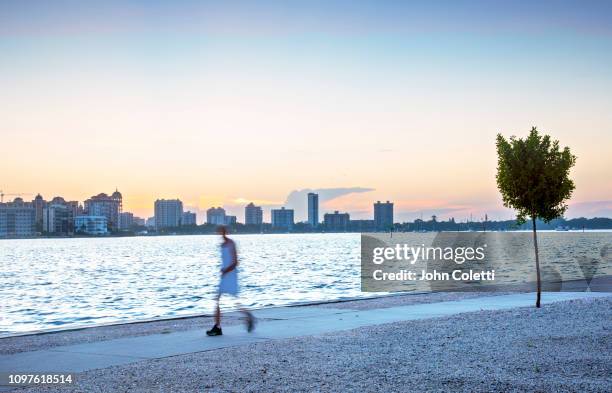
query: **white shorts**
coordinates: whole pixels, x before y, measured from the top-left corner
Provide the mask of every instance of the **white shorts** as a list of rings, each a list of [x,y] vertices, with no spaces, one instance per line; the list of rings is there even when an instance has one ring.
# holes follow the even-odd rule
[[[238,295],[238,283],[236,270],[234,270],[222,276],[219,285],[219,294],[225,294]]]

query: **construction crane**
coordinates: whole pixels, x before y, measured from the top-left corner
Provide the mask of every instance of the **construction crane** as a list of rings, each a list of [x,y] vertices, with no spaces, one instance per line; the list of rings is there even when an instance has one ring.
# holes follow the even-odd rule
[[[4,196],[12,196],[21,197],[27,195],[33,195],[30,193],[7,193],[5,194],[1,189],[0,192],[0,203],[3,203],[4,201]]]

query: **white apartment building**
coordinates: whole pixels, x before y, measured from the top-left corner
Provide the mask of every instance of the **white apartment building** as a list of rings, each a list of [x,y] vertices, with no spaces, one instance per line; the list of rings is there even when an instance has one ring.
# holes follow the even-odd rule
[[[172,199],[170,200],[162,199],[155,201],[154,208],[155,226],[157,229],[178,227],[181,226],[183,211],[183,203],[178,199]]]
[[[33,236],[35,233],[35,223],[36,213],[35,206],[29,202],[24,202],[22,198],[15,198],[13,202],[0,203],[0,237],[18,237]]]
[[[261,206],[255,206],[251,201],[245,208],[245,225],[261,225],[263,222],[263,212]]]
[[[294,209],[285,209],[285,207],[281,207],[281,209],[272,209],[271,211],[272,227],[278,229],[283,229],[292,230],[294,223]]]
[[[219,225],[225,225],[227,224],[226,219],[226,214],[225,210],[221,207],[213,207],[209,209],[208,209],[206,215],[207,213],[207,222],[208,224]]]

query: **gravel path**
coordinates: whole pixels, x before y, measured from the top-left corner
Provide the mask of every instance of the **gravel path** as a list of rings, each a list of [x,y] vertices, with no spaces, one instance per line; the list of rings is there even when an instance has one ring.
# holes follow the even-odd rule
[[[202,392],[320,391],[389,392],[422,391],[457,392],[519,392],[528,391],[551,392],[612,392],[612,297],[548,304],[541,309],[529,308],[460,314],[450,317],[387,324],[322,335],[259,343],[245,346],[184,355],[91,371],[78,375],[78,386],[60,388],[28,388],[21,392],[55,391],[62,392]]]

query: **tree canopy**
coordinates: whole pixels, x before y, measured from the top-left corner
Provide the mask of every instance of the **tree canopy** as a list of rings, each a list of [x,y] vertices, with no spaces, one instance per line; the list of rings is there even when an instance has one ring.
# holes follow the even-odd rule
[[[496,179],[505,206],[516,209],[519,224],[524,223],[527,217],[540,218],[546,222],[563,215],[567,208],[565,201],[569,199],[575,187],[573,182],[569,177],[569,173],[576,161],[576,157],[572,155],[568,146],[560,150],[559,141],[552,141],[549,135],[540,135],[537,129],[533,126],[527,138],[523,139],[512,136],[507,140],[501,134],[497,134],[498,169]]]

